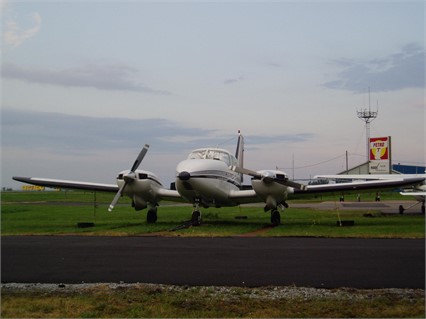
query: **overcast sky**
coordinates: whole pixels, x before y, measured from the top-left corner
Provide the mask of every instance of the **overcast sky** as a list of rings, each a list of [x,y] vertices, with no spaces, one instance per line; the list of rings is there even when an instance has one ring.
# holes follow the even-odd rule
[[[2,19],[1,77],[2,81],[2,186],[19,188],[19,184],[10,180],[13,175],[57,178],[114,183],[118,171],[129,169],[144,143],[152,145],[140,168],[155,172],[167,187],[174,178],[176,166],[192,149],[207,146],[218,146],[234,151],[238,129],[246,138],[245,166],[255,170],[279,167],[298,178],[306,178],[317,174],[336,173],[345,169],[345,151],[349,151],[349,166],[364,162],[366,154],[365,127],[355,112],[369,107],[380,112],[371,127],[371,137],[392,136],[394,162],[418,165],[425,164],[425,45],[424,41],[425,13],[424,1],[332,1],[217,2],[79,1],[1,1]]]

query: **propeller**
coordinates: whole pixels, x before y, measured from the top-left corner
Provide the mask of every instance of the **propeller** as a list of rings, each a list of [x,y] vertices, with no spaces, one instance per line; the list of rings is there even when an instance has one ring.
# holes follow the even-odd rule
[[[263,182],[267,184],[271,184],[272,182],[276,182],[283,185],[287,186],[292,187],[299,190],[306,190],[307,186],[303,184],[297,183],[293,181],[291,181],[287,178],[282,179],[278,179],[273,176],[262,174],[258,172],[241,167],[237,166],[233,166],[231,169],[236,172],[239,173],[251,176],[262,180]]]
[[[124,182],[124,184],[120,187],[118,191],[114,197],[108,209],[109,212],[111,212],[117,203],[119,199],[122,195],[127,184],[131,183],[136,179],[136,175],[135,171],[137,170],[146,154],[148,150],[149,146],[148,144],[145,144],[136,159],[130,170],[130,172],[123,176]]]

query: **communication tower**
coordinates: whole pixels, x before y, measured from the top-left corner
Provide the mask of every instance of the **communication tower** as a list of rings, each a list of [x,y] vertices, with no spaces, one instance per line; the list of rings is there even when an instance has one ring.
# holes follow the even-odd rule
[[[371,111],[370,100],[370,87],[369,90],[369,96],[368,111],[367,108],[359,110],[359,112],[357,109],[357,114],[358,118],[359,118],[365,122],[366,132],[366,154],[367,162],[369,162],[369,149],[370,129],[370,124],[378,115],[378,109],[377,107],[376,111]]]

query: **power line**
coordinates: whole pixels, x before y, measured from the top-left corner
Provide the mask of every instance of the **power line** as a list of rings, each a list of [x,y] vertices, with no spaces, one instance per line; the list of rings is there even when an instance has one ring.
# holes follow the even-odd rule
[[[286,170],[293,169],[300,169],[312,167],[327,163],[338,159],[346,156],[346,154],[343,154],[321,162],[316,163],[303,166],[295,167],[279,168],[280,169]]]

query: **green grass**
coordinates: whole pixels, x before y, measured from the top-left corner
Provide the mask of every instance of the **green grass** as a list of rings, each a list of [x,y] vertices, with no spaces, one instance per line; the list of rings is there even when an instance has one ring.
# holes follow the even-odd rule
[[[424,215],[404,215],[384,216],[376,212],[368,212],[374,217],[364,217],[364,211],[341,211],[338,216],[335,211],[324,211],[302,208],[290,208],[281,214],[282,225],[274,228],[267,228],[270,224],[270,213],[264,213],[262,207],[239,207],[211,208],[203,210],[203,225],[172,232],[168,231],[190,219],[192,206],[180,206],[166,205],[158,207],[158,221],[154,224],[146,224],[146,211],[136,212],[130,207],[129,200],[124,198],[112,213],[107,212],[107,206],[113,194],[97,193],[98,208],[93,208],[93,194],[89,192],[7,192],[2,194],[1,219],[1,235],[56,235],[73,234],[125,236],[130,235],[157,234],[168,236],[234,236],[259,231],[255,236],[300,236],[335,237],[425,238]],[[349,227],[340,227],[335,223],[339,220],[354,220],[356,225]],[[95,222],[95,228],[77,228],[78,222]],[[235,219],[239,216],[246,216],[246,219]]]
[[[282,213],[282,226],[270,228],[270,213],[264,213],[262,207],[251,207],[211,208],[203,210],[203,225],[172,232],[168,231],[190,218],[192,206],[160,206],[158,210],[158,223],[146,224],[146,211],[136,212],[130,207],[130,201],[123,197],[113,213],[107,213],[107,207],[114,194],[108,193],[96,193],[98,207],[94,209],[93,204],[94,194],[89,192],[8,192],[2,193],[1,214],[1,235],[67,235],[71,234],[124,236],[129,235],[204,236],[233,236],[251,233],[257,236],[287,236],[411,238],[425,238],[425,224],[424,215],[405,215],[383,216],[377,212],[369,211],[372,217],[364,217],[364,211],[341,211],[338,217],[336,211],[322,211],[311,209],[291,208]],[[184,287],[177,290],[167,286],[143,286],[119,289],[98,288],[73,292],[65,291],[26,291],[1,289],[1,318],[32,317],[57,318],[81,317],[85,318],[102,317],[285,317],[425,317],[424,290],[418,291],[411,297],[401,296],[397,293],[362,291],[351,289],[351,298],[301,297],[253,298],[256,288],[229,288],[229,292],[223,292],[221,287]],[[339,227],[336,223],[339,218],[343,220],[355,220],[355,227]],[[77,228],[78,222],[95,222],[94,228]],[[382,194],[382,199],[401,199],[397,193]],[[311,202],[337,199],[331,196],[307,200]],[[235,219],[244,215],[248,219]],[[355,195],[345,200],[355,200]],[[368,198],[364,193],[363,202]],[[361,297],[368,293],[368,298]]]
[[[297,288],[280,288],[268,287],[264,288],[208,287],[184,287],[141,285],[111,289],[106,284],[95,288],[88,288],[70,292],[66,287],[61,291],[15,291],[8,289],[2,291],[1,308],[1,318],[19,317],[24,318],[34,317],[51,318],[96,318],[103,317],[126,318],[151,317],[155,318],[178,317],[186,318],[265,317],[318,317],[381,318],[424,317],[424,291],[417,290],[401,294],[390,290],[383,291],[347,289],[314,292],[311,296],[303,287],[300,293]],[[291,293],[283,294],[288,289]]]

